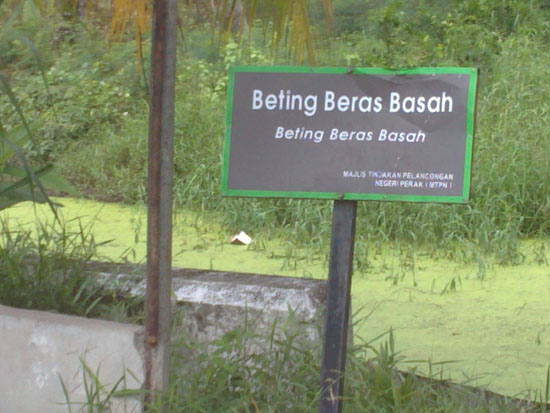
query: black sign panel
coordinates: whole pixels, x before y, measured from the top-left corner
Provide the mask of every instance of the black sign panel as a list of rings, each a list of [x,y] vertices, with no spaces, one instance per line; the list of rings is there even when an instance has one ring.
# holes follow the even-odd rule
[[[228,101],[227,126],[224,154],[223,195],[235,196],[284,197],[338,199],[367,199],[436,202],[467,202],[469,194],[477,70],[468,68],[427,68],[396,71],[382,69],[304,68],[264,68],[242,67],[231,70]]]

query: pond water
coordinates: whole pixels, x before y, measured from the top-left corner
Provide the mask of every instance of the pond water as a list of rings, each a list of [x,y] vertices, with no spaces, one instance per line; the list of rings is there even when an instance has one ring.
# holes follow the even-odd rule
[[[525,396],[527,391],[544,392],[547,369],[550,365],[550,267],[544,259],[550,245],[549,240],[532,240],[521,243],[526,258],[524,264],[513,266],[498,266],[489,259],[470,265],[444,259],[435,260],[417,251],[407,259],[387,246],[382,253],[369,257],[371,267],[367,273],[353,274],[352,294],[356,339],[368,341],[393,328],[396,350],[404,357],[403,366],[417,366],[420,372],[440,372],[443,378],[451,378],[456,382],[485,386],[492,390],[506,395]],[[173,265],[179,267],[320,278],[326,278],[327,266],[324,261],[307,259],[289,255],[287,248],[276,240],[252,244],[248,246],[228,244],[228,239],[215,225],[186,212],[175,214],[173,238]],[[96,242],[111,241],[98,248],[98,256],[120,261],[144,262],[146,247],[146,207],[99,203],[85,200],[59,199],[64,205],[60,213],[63,222],[77,230],[79,221],[93,232]],[[46,206],[23,203],[4,211],[2,215],[12,229],[22,226],[32,227],[37,220],[53,222],[52,214]]]

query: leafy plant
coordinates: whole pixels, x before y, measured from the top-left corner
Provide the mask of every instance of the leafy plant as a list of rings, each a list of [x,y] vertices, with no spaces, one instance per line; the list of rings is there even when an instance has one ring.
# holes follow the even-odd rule
[[[75,195],[77,190],[60,176],[54,173],[51,165],[35,167],[29,166],[21,147],[29,143],[36,146],[36,140],[21,107],[4,74],[0,73],[0,90],[8,97],[18,116],[20,123],[19,127],[14,127],[7,131],[0,120],[0,210],[7,208],[19,202],[30,201],[41,203],[48,202],[55,214],[55,209],[46,192],[46,188],[62,191]],[[15,39],[27,45],[31,53],[36,59],[37,64],[40,69],[46,90],[48,90],[48,85],[38,52],[30,40],[11,27],[13,21],[19,13],[24,2],[21,1],[7,23],[0,31],[0,42]],[[17,162],[11,162],[15,156]]]
[[[29,135],[20,128],[8,132],[0,133],[0,173],[2,177],[0,179],[0,210],[7,208],[20,202],[29,201],[40,203],[44,203],[48,202],[53,210],[54,206],[49,199],[46,192],[46,188],[52,189],[74,195],[78,194],[75,188],[59,175],[53,172],[53,166],[49,165],[38,167],[30,167],[21,148],[29,139]],[[19,164],[10,162],[15,157]]]

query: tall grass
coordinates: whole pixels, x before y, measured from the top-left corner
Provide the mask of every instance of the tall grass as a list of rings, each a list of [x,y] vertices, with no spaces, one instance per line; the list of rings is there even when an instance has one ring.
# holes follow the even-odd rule
[[[340,26],[338,36],[318,41],[318,61],[324,65],[358,65],[391,67],[461,65],[481,67],[473,161],[472,196],[468,205],[361,202],[358,209],[357,249],[373,251],[381,241],[420,246],[434,256],[442,255],[462,261],[476,261],[483,254],[492,254],[498,263],[515,264],[524,260],[517,243],[522,237],[545,236],[550,233],[550,170],[547,166],[550,144],[544,132],[550,129],[548,70],[550,28],[547,23],[550,12],[543,2],[511,2],[504,10],[498,2],[472,2],[394,3],[383,5],[373,1],[366,10],[355,3],[345,5],[335,2],[335,9],[357,8],[359,15],[345,15],[357,22],[349,27],[363,27],[355,31]],[[312,256],[323,257],[330,231],[331,205],[325,201],[306,200],[221,198],[220,188],[227,67],[235,63],[250,64],[289,63],[284,53],[273,55],[262,44],[262,30],[253,30],[240,50],[231,42],[220,52],[209,39],[208,31],[196,24],[180,44],[176,87],[174,196],[177,207],[188,208],[219,221],[227,231],[246,230],[259,239],[278,237],[291,248],[304,247]],[[72,90],[70,104],[58,104],[59,117],[74,120],[45,128],[44,153],[56,160],[61,171],[89,197],[128,202],[145,201],[148,116],[146,95],[135,72],[132,79],[129,55],[132,44],[105,49],[98,37],[78,27],[72,27],[76,41],[63,43],[48,75],[52,78],[51,93],[55,97]],[[52,113],[47,105],[32,107],[30,96],[38,96],[39,75],[25,72],[25,79],[16,76],[31,118],[51,120]],[[11,46],[11,65],[17,67],[17,55]],[[356,263],[368,267],[368,260]]]
[[[185,334],[175,337],[172,343],[169,390],[158,398],[154,404],[145,406],[148,412],[227,413],[231,412],[268,413],[293,412],[300,413],[317,412],[320,397],[331,397],[321,392],[319,386],[321,349],[317,342],[312,340],[307,328],[315,328],[310,323],[305,330],[304,325],[291,318],[283,322],[274,322],[267,335],[256,332],[253,323],[249,323],[228,332],[218,339],[207,344],[192,341]],[[371,341],[361,341],[348,348],[346,371],[344,377],[344,412],[536,412],[548,412],[550,368],[547,373],[545,390],[528,394],[527,399],[517,399],[445,380],[443,370],[448,362],[432,363],[428,361],[430,376],[417,375],[415,369],[401,370],[408,362],[395,349],[395,338],[391,329]],[[79,403],[71,401],[65,382],[61,381],[69,412],[74,407],[88,411],[118,411],[126,402],[131,403],[143,398],[143,389],[129,388],[127,379],[134,373],[127,370],[114,385],[104,386],[99,379],[100,369],[86,364],[85,358],[81,356],[83,385],[87,399]],[[173,327],[177,331],[177,319]]]
[[[471,261],[484,254],[494,254],[498,263],[513,264],[521,262],[523,257],[518,248],[518,240],[523,237],[548,235],[550,231],[550,170],[547,166],[550,144],[544,132],[550,128],[550,106],[544,101],[550,92],[547,82],[549,54],[543,44],[527,35],[519,34],[500,43],[500,53],[492,59],[491,69],[482,74],[478,105],[474,155],[471,202],[467,205],[410,204],[400,203],[360,202],[358,214],[358,242],[394,241],[422,246],[434,255],[443,255],[460,260]],[[189,71],[187,75],[190,79],[178,86],[184,106],[179,108],[177,118],[176,163],[175,194],[178,205],[201,212],[208,211],[216,213],[224,225],[232,231],[243,229],[269,237],[277,235],[287,241],[314,251],[322,251],[328,239],[331,211],[330,203],[306,200],[221,199],[219,192],[223,127],[221,103],[209,99],[217,92],[205,88],[201,95],[181,93],[189,90],[193,75],[216,77],[219,73]]]
[[[11,228],[9,219],[3,219],[0,223],[0,303],[14,307],[109,319],[116,321],[139,321],[143,316],[139,299],[132,299],[109,289],[97,282],[97,277],[91,276],[86,264],[96,255],[97,244],[93,236],[90,225],[84,226],[78,222],[64,222],[58,219],[49,224],[38,224],[33,228],[21,228],[18,224],[16,229]]]
[[[221,338],[207,345],[193,343],[183,336],[174,343],[170,390],[153,406],[148,406],[148,411],[183,411],[196,413],[225,412],[292,412],[301,413],[318,411],[319,397],[329,396],[320,393],[319,386],[321,351],[320,346],[309,338],[303,329],[289,323],[276,334],[274,327],[269,337],[261,337],[268,344],[265,352],[250,351],[250,342],[257,342],[259,336],[252,328],[245,326],[229,332]],[[513,412],[524,411],[543,412],[546,407],[543,394],[532,396],[537,399],[532,401],[508,398],[460,384],[454,384],[442,379],[444,363],[435,363],[429,367],[433,374],[430,378],[417,375],[414,369],[403,371],[397,370],[397,362],[403,367],[405,359],[394,350],[394,336],[391,330],[376,339],[383,339],[381,344],[375,346],[374,341],[357,343],[348,350],[346,371],[344,378],[344,412]],[[194,354],[193,360],[181,356],[187,353]]]

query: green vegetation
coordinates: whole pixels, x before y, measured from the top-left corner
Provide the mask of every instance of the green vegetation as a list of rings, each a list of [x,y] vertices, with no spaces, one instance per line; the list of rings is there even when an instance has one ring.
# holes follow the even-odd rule
[[[544,236],[550,232],[550,171],[546,166],[550,143],[544,134],[550,125],[549,106],[545,101],[549,93],[547,41],[550,33],[550,10],[541,2],[469,0],[465,2],[367,3],[334,2],[335,17],[332,37],[316,40],[318,64],[396,67],[456,65],[477,66],[481,72],[473,167],[472,200],[469,205],[428,205],[372,202],[360,202],[358,222],[358,249],[378,240],[423,245],[435,256],[445,256],[468,262],[492,253],[500,263],[514,264],[522,261],[517,242],[521,237]],[[30,122],[41,122],[37,147],[26,146],[28,157],[56,162],[58,169],[87,197],[133,203],[145,201],[148,116],[146,83],[136,67],[133,42],[107,43],[97,25],[66,21],[51,13],[44,17],[26,1],[20,23],[21,29],[44,51],[50,94],[45,93],[41,72],[28,62],[27,50],[16,40],[2,44],[3,68]],[[243,228],[269,239],[275,237],[323,256],[326,250],[331,212],[328,202],[289,200],[223,199],[219,196],[227,66],[235,63],[262,64],[290,62],[284,50],[275,57],[263,46],[262,27],[253,28],[239,50],[232,40],[219,52],[206,27],[186,22],[188,29],[179,45],[178,73],[176,86],[175,197],[177,206],[213,216],[229,231]],[[11,131],[19,124],[17,114],[5,96],[0,96],[4,128]],[[64,37],[52,48],[49,42],[63,26]],[[143,39],[145,53],[150,46],[150,39]]]
[[[9,127],[6,131],[0,118],[0,210],[24,201],[30,200],[37,203],[48,203],[55,214],[55,209],[48,197],[45,188],[57,190],[76,195],[74,188],[66,181],[52,171],[53,166],[42,162],[35,166],[30,166],[24,152],[20,147],[25,146],[34,149],[39,145],[34,134],[38,125],[29,122],[4,73],[0,72],[0,90],[11,106],[16,120],[11,120]],[[13,18],[17,17],[17,10],[12,16],[0,29],[0,43],[2,44],[17,40],[25,46],[36,61],[36,65],[42,76],[44,90],[48,93],[48,85],[45,79],[44,69],[40,55],[32,42],[24,34],[13,28]]]
[[[97,248],[102,243],[96,243],[90,225],[84,225],[80,222],[63,222],[57,219],[50,224],[37,224],[35,228],[22,228],[19,224],[12,228],[9,220],[3,218],[0,223],[1,228],[0,243],[0,304],[22,308],[29,308],[90,317],[105,318],[117,321],[140,321],[143,317],[142,300],[132,299],[102,286],[95,278],[90,276],[85,264],[90,260],[97,257]]]
[[[314,38],[318,65],[402,67],[425,66],[473,66],[481,69],[473,168],[472,201],[467,205],[449,205],[360,202],[357,228],[355,268],[373,278],[377,259],[389,244],[398,258],[389,281],[397,285],[407,273],[415,276],[415,255],[421,253],[434,259],[449,258],[460,264],[474,264],[477,279],[484,282],[491,263],[519,265],[527,258],[519,243],[524,238],[550,236],[550,138],[549,72],[550,8],[544,0],[358,1],[335,0],[331,35]],[[145,200],[148,118],[147,59],[138,63],[131,35],[110,43],[106,40],[106,17],[99,12],[82,21],[60,13],[53,0],[38,9],[37,2],[0,0],[0,71],[3,92],[0,96],[0,135],[24,148],[21,157],[13,147],[2,146],[2,191],[24,176],[26,163],[36,171],[51,163],[87,198],[142,204]],[[233,64],[291,64],[292,53],[279,45],[273,53],[266,44],[263,25],[254,23],[239,49],[236,32],[220,50],[203,15],[181,18],[184,31],[178,46],[178,73],[176,81],[175,204],[231,233],[243,229],[255,234],[257,249],[272,239],[282,240],[288,260],[297,263],[296,251],[307,251],[307,260],[327,258],[331,209],[326,201],[238,199],[221,199],[220,184],[227,68]],[[273,352],[262,359],[243,352],[243,342],[253,333],[243,330],[221,339],[216,349],[199,357],[207,374],[175,375],[168,402],[177,410],[190,405],[197,411],[215,411],[221,402],[237,411],[281,411],[293,395],[291,412],[316,410],[319,352],[288,337],[280,343],[283,352]],[[85,228],[70,234],[63,227],[39,228],[37,237],[4,223],[0,252],[0,303],[75,313],[124,319],[133,313],[114,297],[106,297],[86,280],[80,266],[97,247]],[[370,343],[352,349],[346,381],[349,411],[516,411],[524,407],[497,398],[487,401],[464,389],[420,379],[412,372],[397,379],[392,369],[399,360],[390,342],[380,350]],[[440,289],[443,296],[461,289],[464,279],[454,273]],[[320,10],[311,9],[312,33],[325,33]],[[547,265],[543,242],[537,253],[541,264]],[[141,38],[145,57],[151,45],[146,34]],[[536,395],[539,401],[548,401],[548,390]],[[21,13],[11,20],[11,10],[21,5]],[[376,367],[364,360],[375,357]],[[22,285],[34,286],[29,293]]]
[[[198,413],[223,412],[271,412],[318,412],[319,397],[331,397],[326,394],[319,394],[318,384],[321,353],[319,346],[310,340],[304,326],[291,319],[281,329],[279,334],[272,333],[269,337],[259,336],[251,325],[245,325],[226,334],[206,347],[192,342],[184,335],[175,340],[172,358],[170,387],[168,393],[146,409],[151,412],[182,411]],[[393,332],[389,330],[383,334],[384,342],[378,346],[369,341],[356,344],[348,351],[346,374],[344,379],[345,391],[344,412],[504,412],[545,412],[549,410],[548,375],[546,392],[533,394],[534,401],[518,400],[463,385],[457,385],[440,378],[440,371],[445,363],[429,364],[432,374],[428,377],[419,375],[412,369],[404,373],[395,367],[403,358],[394,348]],[[69,393],[65,390],[67,409],[86,407],[90,411],[111,411],[116,402],[120,407],[128,397],[133,398],[142,396],[142,391],[126,387],[126,376],[132,372],[124,373],[112,387],[104,387],[98,379],[99,371],[93,371],[82,360],[87,398],[85,403],[72,402]],[[265,341],[267,352],[251,351],[251,342]],[[275,325],[270,331],[276,331]]]
[[[357,259],[365,263],[366,271],[356,271],[352,281],[352,304],[357,321],[354,330],[355,340],[367,340],[377,348],[383,343],[385,331],[392,325],[395,338],[394,350],[407,358],[398,362],[398,368],[405,371],[413,367],[419,375],[433,376],[430,366],[438,365],[443,372],[439,377],[491,390],[504,395],[532,399],[536,391],[544,393],[550,335],[547,323],[548,297],[540,292],[550,288],[550,272],[548,268],[548,239],[521,241],[519,252],[526,257],[523,263],[513,266],[501,266],[486,258],[467,264],[440,258],[433,258],[409,245],[394,248],[391,243],[376,243],[368,250],[359,250]],[[327,266],[323,260],[308,259],[308,252],[274,240],[249,245],[231,245],[215,223],[201,219],[191,212],[179,212],[173,235],[173,263],[175,267],[321,278],[326,278]],[[81,226],[93,229],[97,255],[103,260],[144,262],[146,241],[146,207],[139,205],[127,205],[66,198],[52,198],[66,206],[59,211],[66,233],[79,234]],[[9,218],[10,227],[22,232],[36,229],[34,221],[56,223],[46,205],[35,206],[27,203],[18,205],[1,214]],[[135,314],[141,304],[119,297],[115,308],[99,316],[118,320]],[[436,362],[454,360],[441,365]]]

